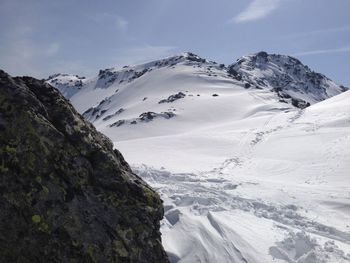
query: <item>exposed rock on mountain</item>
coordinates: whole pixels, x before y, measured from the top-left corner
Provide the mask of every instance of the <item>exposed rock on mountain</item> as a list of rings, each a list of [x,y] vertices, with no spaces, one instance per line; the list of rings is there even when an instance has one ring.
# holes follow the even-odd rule
[[[294,106],[300,108],[304,108],[316,102],[318,102],[343,92],[347,89],[334,83],[334,82],[322,74],[314,72],[307,66],[303,64],[297,59],[289,56],[274,54],[269,54],[263,51],[258,53],[242,57],[235,63],[228,67],[228,72],[237,79],[245,81],[249,87],[253,87],[263,89],[270,89],[277,94],[282,102],[290,103]]]
[[[124,113],[124,109],[122,108],[121,108],[114,113],[103,118],[103,121],[106,121],[110,119],[115,116],[116,116],[122,113],[123,111]]]
[[[77,75],[74,75],[59,73],[49,76],[49,77],[46,81],[60,90],[62,94],[66,97],[71,97],[76,93],[81,90],[86,81],[86,77],[81,77]]]
[[[82,118],[59,92],[44,82],[29,77],[13,78],[4,72],[0,71],[0,223],[0,257],[2,262],[169,262],[160,242],[159,222],[163,216],[163,206],[159,196],[151,188],[132,172],[120,153],[112,148],[112,142]]]
[[[184,93],[180,92],[176,93],[178,94],[170,95],[167,99],[163,99],[158,102],[159,104],[164,103],[170,103],[176,101],[176,100],[184,98],[186,95]]]
[[[149,122],[156,118],[162,117],[160,118],[168,119],[172,118],[176,116],[176,114],[172,112],[163,112],[159,113],[151,112],[144,112],[137,118],[129,119],[127,120],[123,119],[119,120],[116,122],[112,123],[109,127],[117,127],[121,126],[125,124],[135,124],[143,122]]]

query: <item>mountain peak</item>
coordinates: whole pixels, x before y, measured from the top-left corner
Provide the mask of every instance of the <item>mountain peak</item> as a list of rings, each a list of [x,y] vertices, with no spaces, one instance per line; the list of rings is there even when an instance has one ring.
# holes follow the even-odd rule
[[[82,77],[77,75],[62,73],[55,73],[57,74],[50,75],[46,80],[50,85],[54,86],[61,91],[61,92],[65,97],[69,98],[79,91],[82,88],[86,81],[86,77]]]
[[[322,74],[315,72],[295,58],[290,56],[277,54],[270,54],[264,51],[260,52],[244,56],[228,67],[229,72],[259,89],[270,89],[278,94],[281,100],[286,102],[292,100],[292,105],[302,108],[306,107],[311,104],[321,101],[342,92],[347,89],[336,84],[331,80]]]
[[[195,54],[191,52],[185,52],[180,55],[183,56],[186,60],[198,62],[204,63],[208,61],[207,60],[202,58],[196,54]]]
[[[288,55],[277,54],[273,53],[268,53],[265,51],[261,51],[259,52],[253,53],[242,57],[235,62],[239,64],[248,61],[255,63],[266,63],[270,62],[278,64],[285,63],[287,63],[295,65],[302,65],[308,68],[308,66],[302,64],[298,59]]]

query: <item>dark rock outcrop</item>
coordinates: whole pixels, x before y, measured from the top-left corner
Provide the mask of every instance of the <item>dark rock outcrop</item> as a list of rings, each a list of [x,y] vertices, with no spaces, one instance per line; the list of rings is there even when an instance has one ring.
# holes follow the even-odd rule
[[[135,124],[148,122],[152,121],[157,118],[161,118],[168,119],[172,118],[176,116],[176,114],[170,111],[168,111],[166,112],[157,113],[153,112],[145,112],[141,114],[140,114],[138,118],[134,118],[125,120],[126,119],[121,119],[109,125],[109,127],[119,127],[125,124]]]
[[[163,216],[163,208],[161,200],[154,191],[130,170],[129,166],[117,150],[113,150],[111,141],[99,132],[82,118],[59,92],[44,82],[29,77],[13,78],[0,70],[0,256],[1,262],[169,262],[160,241],[159,222]]]
[[[185,98],[186,96],[183,92],[179,92],[176,94],[170,95],[167,99],[163,99],[158,102],[159,104],[166,103],[171,103],[179,99]]]

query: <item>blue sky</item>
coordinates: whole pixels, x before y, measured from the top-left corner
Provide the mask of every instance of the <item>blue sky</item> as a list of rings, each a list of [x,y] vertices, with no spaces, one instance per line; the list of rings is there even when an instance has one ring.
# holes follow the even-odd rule
[[[71,73],[90,76],[102,68],[138,63],[167,56],[185,51],[191,51],[205,58],[227,64],[231,63],[241,56],[263,50],[268,52],[286,54],[295,56],[315,70],[328,76],[338,83],[350,86],[350,0],[344,0],[168,0],[108,0],[104,1],[76,0],[49,1],[45,0],[0,0],[0,67],[14,75],[31,75],[42,78],[57,72]]]

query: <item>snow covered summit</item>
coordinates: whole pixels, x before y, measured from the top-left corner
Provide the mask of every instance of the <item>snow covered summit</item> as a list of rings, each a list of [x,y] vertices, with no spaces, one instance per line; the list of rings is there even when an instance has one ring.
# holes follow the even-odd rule
[[[304,108],[312,104],[323,100],[338,94],[347,90],[345,87],[337,85],[331,80],[322,74],[314,72],[307,66],[303,64],[297,59],[286,55],[270,54],[262,51],[258,53],[242,57],[233,64],[229,66],[229,72],[238,78],[243,80],[257,88],[267,88],[273,91],[285,102],[290,101],[295,107]]]
[[[76,75],[61,73],[60,73],[49,76],[46,81],[50,84],[58,89],[66,98],[70,98],[76,93],[82,89],[84,84],[85,84],[86,79],[85,77],[81,77],[77,75]]]

